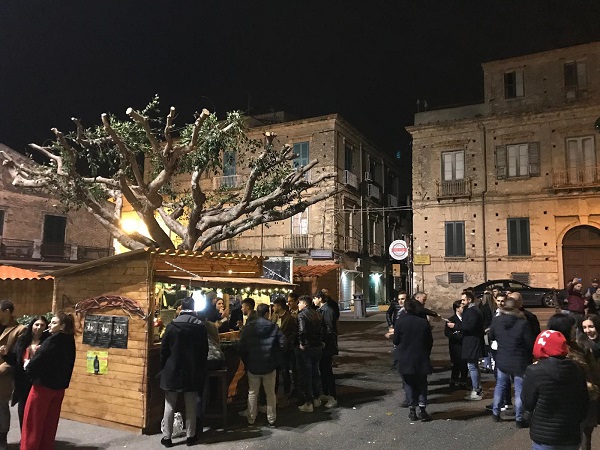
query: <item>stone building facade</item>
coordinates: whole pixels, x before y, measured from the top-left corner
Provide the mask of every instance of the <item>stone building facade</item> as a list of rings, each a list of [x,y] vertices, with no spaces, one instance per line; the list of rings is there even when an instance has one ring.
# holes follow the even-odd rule
[[[417,113],[414,126],[407,127],[413,138],[413,253],[431,255],[431,263],[415,271],[415,283],[430,293],[433,301],[446,307],[459,296],[462,289],[493,279],[513,278],[541,287],[564,287],[566,280],[581,276],[584,285],[600,275],[600,177],[598,121],[600,117],[600,42],[484,63],[484,102],[476,105]]]
[[[12,185],[12,178],[7,169],[0,165],[0,264],[12,265],[42,272],[108,256],[113,253],[112,238],[106,229],[90,214],[84,210],[66,212],[59,200],[34,189],[18,188]],[[31,164],[31,161],[8,147],[0,144],[0,150],[7,153],[16,160],[20,160],[25,164]]]
[[[267,131],[276,133],[275,146],[291,144],[299,165],[315,159],[320,162],[308,173],[311,178],[322,172],[335,172],[338,180],[331,180],[339,190],[336,195],[310,207],[303,213],[288,219],[261,226],[214,246],[213,250],[228,251],[267,256],[265,276],[272,270],[294,271],[299,275],[294,280],[305,290],[328,288],[340,301],[343,306],[348,306],[355,293],[362,293],[369,304],[374,305],[390,296],[393,285],[392,268],[387,252],[390,242],[407,232],[406,223],[401,223],[400,210],[404,205],[400,198],[397,162],[372,143],[354,127],[337,114],[291,121],[283,112],[247,118],[249,138],[261,140]],[[200,185],[206,193],[224,184],[228,186],[243,186],[246,174],[237,162],[236,155],[228,154],[224,172],[221,176],[203,178]],[[322,267],[317,271],[298,270],[298,266],[327,265],[329,270]]]

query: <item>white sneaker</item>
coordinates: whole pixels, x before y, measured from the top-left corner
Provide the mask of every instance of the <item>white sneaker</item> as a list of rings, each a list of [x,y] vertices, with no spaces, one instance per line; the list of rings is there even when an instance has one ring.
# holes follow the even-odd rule
[[[325,403],[325,408],[334,408],[338,406],[337,400],[333,397],[330,397],[326,404]]]
[[[478,401],[483,399],[482,395],[478,394],[478,392],[476,391],[472,391],[464,397],[465,400],[470,401]]]
[[[302,412],[307,412],[311,413],[314,411],[313,406],[313,405],[309,403],[305,403],[305,404],[298,407],[298,410]]]
[[[319,396],[319,400],[324,404],[328,402],[329,401],[331,397],[323,394]]]
[[[321,400],[317,398],[318,399],[313,399],[313,406],[316,408],[320,407],[322,404]]]

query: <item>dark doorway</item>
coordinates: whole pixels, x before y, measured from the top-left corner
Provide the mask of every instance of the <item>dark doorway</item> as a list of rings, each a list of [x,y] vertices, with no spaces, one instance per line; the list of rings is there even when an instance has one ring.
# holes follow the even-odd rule
[[[44,220],[42,246],[42,256],[49,257],[58,257],[62,258],[65,257],[65,245],[66,223],[66,217],[62,216],[45,215]]]
[[[584,288],[590,285],[592,278],[600,278],[600,230],[594,227],[585,225],[576,227],[567,232],[563,239],[563,262],[564,278],[565,284],[574,278],[581,278]]]

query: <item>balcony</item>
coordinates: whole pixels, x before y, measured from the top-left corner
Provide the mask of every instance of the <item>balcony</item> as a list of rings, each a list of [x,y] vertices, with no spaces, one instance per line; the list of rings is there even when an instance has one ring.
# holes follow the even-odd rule
[[[600,187],[600,166],[587,166],[589,167],[575,168],[559,171],[552,172],[552,186],[554,190],[564,190],[588,188],[595,188]]]
[[[354,189],[358,189],[359,184],[358,181],[358,177],[348,170],[345,170],[344,173],[343,182],[345,185],[353,187]]]
[[[395,196],[391,194],[388,194],[387,199],[387,206],[392,207],[397,207],[398,205],[398,198]]]
[[[343,252],[350,253],[359,253],[360,249],[360,245],[358,237],[339,235],[337,235],[336,242],[336,250]]]
[[[222,189],[230,189],[239,188],[243,185],[244,181],[242,175],[227,175],[229,176],[213,177],[213,190]]]
[[[307,234],[294,234],[290,236],[284,236],[284,241],[283,250],[290,252],[308,252],[312,247],[312,236]]]
[[[367,196],[368,196],[378,201],[381,199],[380,190],[378,186],[372,184],[368,184],[367,187]]]
[[[232,238],[217,242],[211,245],[211,249],[214,251],[226,252],[231,253],[239,253],[240,249],[239,241],[239,237],[234,237]]]
[[[381,244],[373,243],[369,243],[369,256],[374,257],[379,257],[383,256],[383,247]]]
[[[470,198],[472,194],[471,179],[469,178],[459,180],[443,181],[437,181],[437,199],[451,199],[467,197]]]
[[[109,256],[113,254],[113,248],[85,246],[80,246],[72,244],[58,243],[45,243],[40,240],[31,240],[10,239],[0,238],[0,258],[7,260],[12,260],[16,261],[20,260],[37,261],[47,260],[71,262],[81,262],[94,260]]]

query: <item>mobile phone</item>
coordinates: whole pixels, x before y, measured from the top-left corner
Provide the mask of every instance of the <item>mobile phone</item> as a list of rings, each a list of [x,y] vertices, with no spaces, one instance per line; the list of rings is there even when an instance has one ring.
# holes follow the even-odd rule
[[[577,278],[578,282],[582,283],[580,282],[582,282],[582,278]]]

